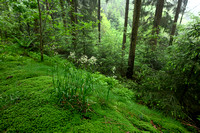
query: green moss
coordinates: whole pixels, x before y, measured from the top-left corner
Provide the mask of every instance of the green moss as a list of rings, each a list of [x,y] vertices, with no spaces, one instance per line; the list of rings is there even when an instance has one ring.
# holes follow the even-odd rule
[[[55,59],[47,57],[47,62],[42,63],[37,61],[38,55],[34,53],[31,53],[31,58],[17,55],[1,55],[0,68],[0,132],[81,132],[86,133],[123,132],[188,132],[180,123],[170,118],[165,117],[156,111],[147,109],[147,107],[134,103],[134,94],[127,89],[120,85],[118,81],[104,76],[97,73],[91,75],[93,78],[93,91],[90,95],[88,100],[90,105],[86,113],[81,113],[80,111],[67,107],[68,108],[62,106],[57,101],[56,91],[53,86],[51,74],[52,67],[47,65],[52,64],[52,61],[57,60],[58,64],[66,63],[64,67],[76,69],[69,63],[61,59]],[[106,98],[108,88],[112,89],[110,90],[109,99]],[[158,129],[154,128],[151,122],[152,120]],[[86,73],[85,71],[77,70],[81,73]]]

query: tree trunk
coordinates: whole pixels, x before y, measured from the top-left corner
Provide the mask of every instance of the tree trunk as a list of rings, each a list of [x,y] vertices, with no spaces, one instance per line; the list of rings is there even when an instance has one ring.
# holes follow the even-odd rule
[[[184,5],[181,17],[180,22],[181,25],[182,21],[187,5],[188,1],[189,0],[184,0],[183,4],[184,2]]]
[[[76,6],[75,8],[76,4],[75,6],[75,0],[69,0],[70,6],[71,6],[70,13],[71,20],[72,30],[71,35],[72,33],[72,44],[74,47],[74,51],[76,51],[77,42],[76,37],[77,36],[76,33],[76,28],[77,18],[75,14],[75,12]]]
[[[21,13],[20,13],[16,15],[18,16],[18,18],[19,22],[18,20],[19,26],[19,32],[20,30],[22,34],[23,33],[23,29],[21,21]]]
[[[124,28],[123,38],[122,49],[123,51],[125,48],[126,38],[127,30],[128,18],[129,4],[129,0],[126,0],[126,4],[125,15]],[[123,55],[122,54],[122,56],[123,56]]]
[[[39,15],[40,25],[40,47],[41,57],[41,61],[43,61],[43,41],[42,28],[42,20],[40,6],[40,0],[37,0],[38,6]]]
[[[183,0],[178,0],[178,3],[175,16],[173,25],[171,30],[170,39],[169,45],[172,45],[173,41],[173,38],[175,34],[176,28],[177,23],[179,14],[180,12],[182,1]]]
[[[129,5],[129,0],[126,0],[125,16],[124,25],[123,37],[122,46],[122,53],[121,68],[121,73],[124,77],[125,74],[124,69],[124,60],[125,50],[124,52],[125,48],[126,40],[127,31],[128,19]]]
[[[101,2],[102,1],[98,0],[98,26],[99,40],[99,44],[101,41],[101,32],[100,34],[101,30],[100,27],[101,29],[101,18],[100,13],[101,15],[100,11],[101,7]]]
[[[64,2],[63,0],[60,0],[61,13],[64,27],[66,28],[66,20],[65,15]]]
[[[77,10],[78,6],[78,0],[74,0],[74,12],[77,13],[78,13],[78,8]],[[78,19],[76,14],[75,17],[75,23],[78,24]]]
[[[185,8],[181,15],[180,23],[181,25],[182,21],[185,11]]]
[[[135,54],[136,46],[137,36],[139,24],[139,20],[141,8],[141,0],[135,0],[134,10],[133,19],[132,31],[131,36],[131,40],[129,53],[128,66],[128,67],[127,71],[126,76],[128,79],[132,79],[134,66]]]
[[[50,5],[48,1],[49,0],[46,0],[45,3],[46,3],[46,7],[47,15],[50,15],[52,20],[53,20],[52,15],[50,12]],[[52,24],[52,21],[50,21],[50,24]]]
[[[155,37],[151,39],[151,43],[154,51],[157,44],[157,37],[159,34],[159,27],[162,16],[163,9],[164,5],[164,0],[157,0],[157,2],[155,14],[153,25],[153,29],[152,34],[154,36],[156,32],[156,37]]]

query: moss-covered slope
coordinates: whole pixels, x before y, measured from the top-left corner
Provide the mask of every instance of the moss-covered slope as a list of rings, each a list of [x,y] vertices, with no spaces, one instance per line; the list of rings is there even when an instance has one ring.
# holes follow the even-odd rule
[[[29,54],[29,57],[11,53],[11,55],[5,52],[0,54],[0,132],[85,132],[99,133],[98,132],[107,133],[111,132],[115,133],[120,132],[180,132],[189,132],[180,123],[170,118],[165,117],[161,114],[155,111],[151,110],[144,106],[134,103],[134,95],[131,91],[119,84],[116,80],[109,78],[97,73],[95,74],[90,74],[94,79],[95,82],[92,94],[88,98],[90,106],[87,112],[81,112],[75,109],[70,109],[69,107],[61,106],[57,98],[56,91],[53,86],[52,77],[52,66],[50,65],[52,61],[50,57],[46,57],[47,61],[40,63],[37,59],[38,57],[36,53]],[[109,85],[108,80],[113,80],[113,85],[110,91],[109,99],[106,98]],[[61,64],[66,61],[59,59]],[[73,65],[68,65],[65,67],[73,67]],[[86,71],[76,70],[85,73],[87,73]]]

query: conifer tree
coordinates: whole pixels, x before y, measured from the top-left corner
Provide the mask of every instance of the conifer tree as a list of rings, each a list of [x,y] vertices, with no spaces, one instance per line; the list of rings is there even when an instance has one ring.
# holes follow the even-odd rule
[[[137,36],[139,24],[140,13],[141,9],[141,0],[135,0],[134,8],[133,19],[132,31],[131,36],[131,40],[129,54],[128,62],[128,66],[126,76],[128,79],[132,79],[134,68],[135,54],[136,46]]]

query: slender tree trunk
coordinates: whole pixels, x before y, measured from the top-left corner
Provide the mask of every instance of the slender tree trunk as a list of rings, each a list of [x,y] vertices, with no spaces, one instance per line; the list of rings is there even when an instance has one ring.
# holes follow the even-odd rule
[[[0,29],[0,36],[1,38],[0,39],[3,45],[3,30]]]
[[[29,37],[31,34],[31,29],[30,24],[31,23],[27,22],[27,30]]]
[[[52,20],[53,20],[52,13],[50,13],[50,5],[48,0],[45,1],[46,5],[47,15],[50,15]],[[52,24],[52,21],[50,21],[50,24]]]
[[[19,32],[20,30],[22,34],[23,33],[23,29],[21,21],[21,13],[19,13],[18,15],[17,13],[19,26]]]
[[[184,10],[181,15],[180,24],[182,23],[183,15],[184,17],[185,10]]]
[[[74,12],[77,13],[78,13],[78,8],[77,10],[78,6],[78,0],[74,0]],[[78,19],[76,14],[75,17],[75,23],[78,24]]]
[[[121,68],[121,74],[124,76],[125,75],[124,70],[124,60],[125,50],[124,52],[125,48],[126,40],[127,31],[128,19],[129,5],[129,0],[126,0],[125,16],[124,25],[123,37],[122,46],[122,53]]]
[[[71,20],[72,30],[71,35],[72,33],[72,44],[74,47],[74,51],[76,51],[77,42],[76,35],[77,37],[76,30],[76,25],[77,19],[75,13],[75,8],[76,4],[75,6],[75,0],[69,0],[70,6],[71,6],[70,13]]]
[[[42,20],[41,13],[40,4],[40,0],[37,0],[38,6],[39,15],[40,25],[40,47],[41,57],[41,61],[45,60],[43,58],[43,41],[42,28]]]
[[[180,25],[182,22],[182,20],[187,6],[188,0],[182,0],[184,1],[183,4],[184,2],[184,7],[182,13],[180,21]]]
[[[122,46],[122,50],[126,49],[125,48],[126,38],[127,30],[128,18],[129,4],[129,0],[126,0],[126,4],[125,15],[124,28],[123,39]]]
[[[127,71],[126,76],[128,79],[132,79],[134,68],[135,53],[136,47],[137,36],[139,24],[140,13],[141,9],[141,0],[135,0],[134,8],[133,19],[132,31],[131,36],[130,50],[129,52],[128,67]]]
[[[100,16],[101,12],[100,14],[101,4],[101,0],[98,0],[98,22],[99,20],[98,24],[98,28],[99,38],[98,36],[99,40],[99,44],[101,41],[101,14]]]
[[[156,37],[154,37],[151,41],[152,47],[153,45],[153,49],[154,51],[157,44],[157,37],[159,34],[159,29],[160,31],[159,27],[162,16],[163,9],[164,5],[164,0],[157,0],[156,10],[153,24],[153,28],[152,35],[154,36],[156,32]]]
[[[66,28],[66,22],[67,24],[65,16],[64,1],[62,0],[60,0],[61,13],[64,27]]]
[[[178,0],[178,4],[176,9],[176,13],[174,18],[174,22],[171,30],[170,39],[169,45],[172,45],[173,41],[173,38],[175,34],[177,23],[180,11],[182,3],[182,0]]]

